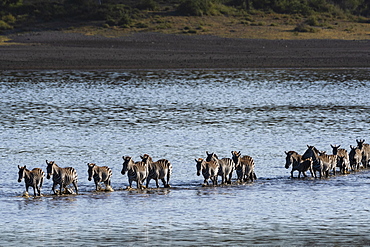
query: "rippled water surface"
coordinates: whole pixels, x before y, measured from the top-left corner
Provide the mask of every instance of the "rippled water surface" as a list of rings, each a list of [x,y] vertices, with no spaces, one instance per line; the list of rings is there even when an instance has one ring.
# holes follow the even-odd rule
[[[217,245],[264,245],[361,246],[370,244],[370,170],[322,179],[290,179],[290,170],[285,170],[285,151],[294,150],[302,154],[308,144],[331,153],[330,144],[338,144],[347,149],[360,138],[370,142],[369,113],[370,71],[366,69],[350,70],[227,70],[123,71],[119,72],[101,71],[2,71],[0,79],[0,149],[1,153],[0,194],[1,229],[0,246],[57,246],[76,245],[120,246],[185,245],[194,246]],[[217,153],[219,157],[230,157],[232,149],[255,158],[257,179],[256,183],[215,187],[201,187],[202,178],[196,176],[195,158],[204,157],[206,151]],[[25,189],[24,182],[18,183],[17,165],[25,165],[29,168],[40,167],[46,172],[46,160],[53,160],[62,167],[75,166],[79,176],[80,195],[53,196],[51,189],[52,182],[45,179],[41,197],[21,197]],[[120,174],[123,155],[131,155],[136,162],[144,152],[156,159],[165,158],[173,163],[172,189],[124,190],[128,184],[127,177]],[[113,171],[112,185],[114,192],[94,192],[94,183],[87,180],[87,162],[110,166]]]

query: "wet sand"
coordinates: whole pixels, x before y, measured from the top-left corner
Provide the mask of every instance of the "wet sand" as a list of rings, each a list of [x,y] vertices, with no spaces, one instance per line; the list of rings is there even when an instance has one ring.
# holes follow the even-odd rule
[[[141,33],[115,38],[110,38],[98,36],[90,36],[74,33],[66,33],[59,31],[45,31],[9,36],[18,45],[8,45],[0,46],[0,70],[28,70],[51,69],[172,69],[190,68],[203,69],[233,68],[237,69],[260,68],[370,68],[370,40],[265,40],[243,39],[232,39],[208,36],[169,35],[154,33]]]

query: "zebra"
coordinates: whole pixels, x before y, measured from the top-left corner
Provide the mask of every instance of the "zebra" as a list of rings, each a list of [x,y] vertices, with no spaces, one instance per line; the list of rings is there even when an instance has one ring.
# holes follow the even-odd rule
[[[78,178],[76,170],[72,167],[68,167],[62,168],[57,165],[54,161],[50,161],[46,160],[47,166],[47,179],[50,179],[52,175],[53,177],[53,184],[52,189],[55,195],[56,194],[57,194],[55,190],[56,185],[60,185],[60,189],[59,193],[61,196],[63,192],[66,187],[72,183],[75,189],[76,194],[78,194],[78,185],[77,187]]]
[[[319,151],[319,156],[323,158],[321,159],[330,164],[330,167],[328,171],[327,172],[329,172],[331,169],[332,171],[334,176],[336,173],[336,169],[338,162],[338,155],[330,155],[326,154],[326,151]],[[328,173],[327,175],[328,178]]]
[[[325,154],[321,153],[323,155],[319,155],[320,151],[318,150],[313,146],[311,146],[307,145],[308,148],[302,156],[302,159],[306,159],[310,157],[312,158],[313,164],[313,170],[315,179],[317,177],[316,172],[318,171],[321,179],[324,174],[327,178],[329,176],[329,172],[333,167],[333,163],[334,163],[334,170],[336,166],[336,159],[335,162],[333,160],[334,157],[331,157]]]
[[[351,149],[349,153],[349,157],[350,165],[353,171],[359,170],[361,165],[362,157],[363,152],[362,154],[361,148],[360,150],[359,147],[357,147],[350,145],[350,149]]]
[[[349,159],[344,156],[338,156],[338,161],[337,165],[340,169],[341,173],[344,174],[349,173],[350,163],[349,164]]]
[[[143,185],[144,180],[147,179],[149,171],[147,163],[141,161],[139,162],[134,162],[132,158],[129,156],[124,156],[122,157],[124,161],[122,171],[121,169],[121,173],[123,176],[127,172],[129,184],[128,188],[132,188],[132,181],[136,181],[138,190],[139,189],[141,189],[145,188]]]
[[[218,175],[221,176],[222,180],[221,184],[225,184],[226,183],[231,184],[232,174],[235,168],[235,165],[232,159],[228,158],[226,158],[218,159],[217,155],[214,153],[208,153],[208,151],[206,151],[207,156],[206,161],[210,161],[212,160],[218,162],[219,166],[219,168]]]
[[[20,166],[18,165],[19,172],[18,173],[18,182],[21,182],[23,178],[24,178],[26,189],[27,194],[28,194],[28,190],[30,186],[33,188],[34,192],[34,196],[36,196],[36,189],[37,191],[37,195],[41,197],[41,189],[43,184],[44,174],[43,170],[40,168],[35,168],[31,170],[31,171],[26,168],[26,166]]]
[[[332,149],[333,155],[338,155],[337,167],[339,167],[342,174],[344,174],[348,172],[349,170],[349,164],[350,164],[349,160],[349,156],[347,150],[342,148],[338,148],[341,146],[339,145],[331,145]]]
[[[370,144],[365,143],[365,141],[364,139],[360,140],[362,139],[358,140],[356,140],[358,147],[362,152],[362,164],[364,168],[368,167],[370,158]]]
[[[241,156],[241,152],[233,151],[231,151],[233,162],[234,160],[237,175],[239,183],[240,182],[246,182],[249,180],[253,181],[257,179],[257,177],[254,171],[255,164],[253,158],[247,155]]]
[[[159,180],[160,178],[165,188],[169,188],[170,187],[169,183],[172,172],[172,164],[166,159],[161,159],[155,162],[153,162],[152,157],[147,154],[142,155],[144,156],[140,156],[143,162],[148,164],[149,173],[147,177],[146,183],[146,187],[148,188],[150,180],[153,179],[155,180],[157,188],[159,188],[158,178]]]
[[[93,177],[95,184],[96,190],[97,192],[100,186],[99,183],[104,183],[106,188],[106,190],[111,189],[111,183],[112,171],[109,167],[105,166],[99,166],[93,163],[87,163],[88,169],[88,180],[91,181]]]
[[[209,179],[211,180],[213,185],[217,185],[218,183],[217,178],[219,170],[219,164],[215,161],[207,161],[201,158],[197,159],[195,159],[196,163],[197,172],[197,176],[201,176],[200,175],[201,172],[204,178],[204,184],[209,185],[208,181]]]
[[[292,164],[291,178],[293,178],[293,172],[297,170],[299,172],[298,177],[299,179],[302,172],[305,178],[307,175],[304,173],[309,170],[310,170],[311,175],[312,177],[314,176],[313,171],[313,167],[312,169],[313,164],[312,163],[312,159],[310,159],[310,162],[308,159],[304,160],[302,159],[302,155],[299,155],[297,152],[293,151],[289,151],[287,152],[285,151],[286,156],[287,154],[285,168],[288,169]]]

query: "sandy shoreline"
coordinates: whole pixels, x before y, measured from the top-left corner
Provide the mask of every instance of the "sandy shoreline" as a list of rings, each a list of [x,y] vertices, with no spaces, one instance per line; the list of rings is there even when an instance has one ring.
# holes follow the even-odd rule
[[[51,69],[168,69],[194,68],[203,69],[232,68],[238,69],[259,68],[370,68],[370,40],[353,41],[343,40],[269,40],[231,39],[208,36],[169,35],[153,33],[139,33],[117,38],[109,38],[98,36],[86,36],[81,34],[52,31],[45,31],[11,36],[12,41],[21,45],[8,45],[0,46],[0,70],[28,70]]]

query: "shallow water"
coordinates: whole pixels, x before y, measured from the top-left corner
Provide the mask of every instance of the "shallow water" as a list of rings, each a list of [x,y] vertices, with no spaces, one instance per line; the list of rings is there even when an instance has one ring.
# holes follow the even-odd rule
[[[0,211],[2,216],[0,246],[21,245],[43,246],[86,245],[112,246],[193,245],[282,245],[362,246],[370,244],[368,219],[370,215],[370,170],[323,179],[290,179],[290,170],[285,170],[285,151],[294,150],[302,154],[308,144],[331,153],[330,144],[340,144],[347,149],[360,138],[370,142],[369,113],[370,71],[366,69],[336,70],[297,70],[224,70],[119,71],[2,71],[0,82],[0,134],[1,138]],[[212,187],[201,187],[202,178],[196,176],[195,158],[204,157],[206,151],[215,152],[221,157],[230,157],[232,149],[254,157],[258,180],[252,184]],[[46,160],[54,160],[61,166],[74,166],[79,174],[80,195],[52,196],[50,180],[45,180],[41,197],[21,197],[25,190],[24,183],[17,183],[17,165],[25,165],[29,168],[40,167],[46,172]],[[120,174],[123,154],[132,156],[136,162],[143,153],[149,153],[154,159],[167,158],[173,165],[172,188],[142,191],[124,191],[128,184],[127,177]],[[94,192],[94,183],[87,180],[87,162],[110,166],[113,171],[112,185],[114,192]]]

